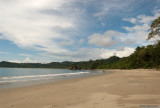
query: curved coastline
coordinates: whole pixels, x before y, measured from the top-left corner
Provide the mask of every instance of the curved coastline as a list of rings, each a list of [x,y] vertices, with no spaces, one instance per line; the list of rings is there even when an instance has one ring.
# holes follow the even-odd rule
[[[17,72],[17,69],[13,69],[8,72],[7,71],[7,67],[5,70],[7,73],[6,73],[1,70],[2,72],[0,74],[0,89],[10,88],[21,87],[29,86],[38,84],[42,84],[50,82],[56,82],[62,80],[66,80],[79,78],[84,77],[92,76],[100,74],[105,74],[98,70],[76,70],[58,69],[44,69],[30,69],[26,68],[20,69],[19,67]],[[20,72],[22,71],[26,71],[24,73]],[[11,75],[14,73],[16,73],[15,75]],[[8,74],[10,75],[7,75]]]

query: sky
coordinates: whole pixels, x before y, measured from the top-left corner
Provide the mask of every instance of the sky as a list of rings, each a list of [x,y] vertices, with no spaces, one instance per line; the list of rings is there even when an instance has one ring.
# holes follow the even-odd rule
[[[160,16],[160,0],[0,0],[0,61],[6,61],[22,63],[26,63],[30,62],[35,63],[43,63],[67,61],[81,61],[101,59],[106,59],[115,54],[120,57],[125,57],[133,53],[137,46],[145,46],[154,42],[146,40],[149,31],[150,25],[152,21]]]

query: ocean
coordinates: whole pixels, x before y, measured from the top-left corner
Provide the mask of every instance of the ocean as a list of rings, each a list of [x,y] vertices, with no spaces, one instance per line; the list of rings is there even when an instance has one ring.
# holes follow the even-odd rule
[[[85,77],[100,74],[104,73],[100,71],[88,70],[77,70],[59,69],[55,69],[37,68],[0,68],[0,89],[9,88],[19,87],[24,86],[28,86],[38,84],[54,81],[69,79],[74,78]]]

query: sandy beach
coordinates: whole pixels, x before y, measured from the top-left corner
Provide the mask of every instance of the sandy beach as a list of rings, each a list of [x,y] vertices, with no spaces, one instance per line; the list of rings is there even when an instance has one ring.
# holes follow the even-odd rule
[[[37,85],[26,87],[20,87],[16,88],[4,89],[0,90],[0,108],[147,108],[145,107],[154,108],[160,108],[160,71],[148,70],[138,69],[140,70],[108,70],[113,72],[112,73],[82,78],[68,80],[49,83]]]

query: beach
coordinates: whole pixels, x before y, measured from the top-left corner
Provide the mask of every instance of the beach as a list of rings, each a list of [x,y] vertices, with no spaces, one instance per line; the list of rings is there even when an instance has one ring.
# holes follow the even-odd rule
[[[147,108],[145,107],[154,108],[160,108],[160,71],[139,69],[134,70],[102,70],[105,71],[111,71],[112,73],[86,77],[82,78],[63,80],[64,81],[51,82],[43,84],[35,85],[24,87],[20,87],[5,89],[0,89],[0,108]]]

